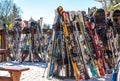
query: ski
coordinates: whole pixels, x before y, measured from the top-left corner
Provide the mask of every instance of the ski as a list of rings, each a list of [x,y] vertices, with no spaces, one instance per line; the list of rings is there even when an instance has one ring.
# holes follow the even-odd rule
[[[70,60],[72,64],[73,69],[75,78],[76,80],[77,81],[79,80],[79,75],[77,65],[75,61],[74,62],[73,57],[70,51],[71,47],[69,43],[70,39],[69,41],[69,34],[66,23],[66,12],[64,12],[62,6],[59,6],[57,9],[59,14],[61,18],[61,22],[63,26],[63,30],[65,37],[66,48],[67,46],[68,48],[68,54],[70,54]]]

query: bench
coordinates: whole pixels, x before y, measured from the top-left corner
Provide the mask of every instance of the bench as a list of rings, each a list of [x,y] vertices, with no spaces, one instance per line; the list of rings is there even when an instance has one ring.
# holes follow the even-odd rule
[[[3,71],[8,71],[10,73],[10,77],[4,76],[0,76],[0,81],[20,81],[21,72],[29,70],[29,68],[18,66],[2,66],[4,67],[0,67],[0,70]]]

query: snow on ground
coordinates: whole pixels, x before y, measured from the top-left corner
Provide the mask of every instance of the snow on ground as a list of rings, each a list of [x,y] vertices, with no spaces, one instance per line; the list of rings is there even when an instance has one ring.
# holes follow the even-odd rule
[[[40,62],[42,63],[36,63],[24,62],[21,64],[17,62],[2,62],[1,64],[0,62],[0,67],[9,65],[14,66],[18,66],[29,67],[30,69],[30,70],[22,72],[22,74],[20,80],[21,81],[76,81],[71,79],[67,79],[61,80],[63,79],[59,80],[61,79],[53,79],[49,80],[46,78],[47,72],[46,70],[45,75],[45,77],[43,77],[43,74],[46,68],[47,71],[47,64],[45,63]],[[92,78],[88,80],[78,80],[81,81],[111,81],[111,74],[107,75],[106,75],[100,78]],[[0,76],[10,76],[8,72],[4,71],[0,71]]]

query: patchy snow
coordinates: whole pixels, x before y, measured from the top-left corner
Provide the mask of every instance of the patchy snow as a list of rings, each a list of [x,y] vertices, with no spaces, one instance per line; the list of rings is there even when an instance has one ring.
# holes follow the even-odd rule
[[[0,62],[0,67],[3,66],[11,65],[12,66],[18,66],[29,67],[30,69],[30,70],[22,72],[22,74],[20,80],[21,81],[74,81],[76,80],[68,79],[63,79],[65,80],[59,79],[55,79],[55,78],[48,80],[46,74],[47,76],[47,64],[45,63],[41,63],[43,62],[38,63],[24,62],[21,64],[17,62],[2,62],[1,64]],[[81,81],[111,81],[111,74],[107,75],[106,73],[106,75],[100,78],[92,78],[88,80],[78,80]],[[10,76],[8,72],[4,71],[0,71],[0,76]],[[46,69],[45,75],[43,78],[43,74],[45,70]]]

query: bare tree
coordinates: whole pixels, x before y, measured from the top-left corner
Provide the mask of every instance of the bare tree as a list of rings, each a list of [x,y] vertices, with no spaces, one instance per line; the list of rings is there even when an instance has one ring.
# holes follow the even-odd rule
[[[9,15],[10,15],[13,4],[13,1],[11,0],[0,0],[0,17],[2,21],[7,22],[8,20]]]
[[[4,23],[13,22],[14,18],[18,17],[19,16],[20,16],[21,11],[19,7],[14,3],[13,4],[13,0],[0,0],[0,20],[4,22]]]
[[[14,3],[13,6],[12,11],[10,15],[10,19],[12,23],[16,17],[20,17],[21,15],[20,14],[22,13],[20,8]]]
[[[112,12],[117,9],[120,9],[120,0],[94,0],[101,3],[105,11],[109,11]]]

